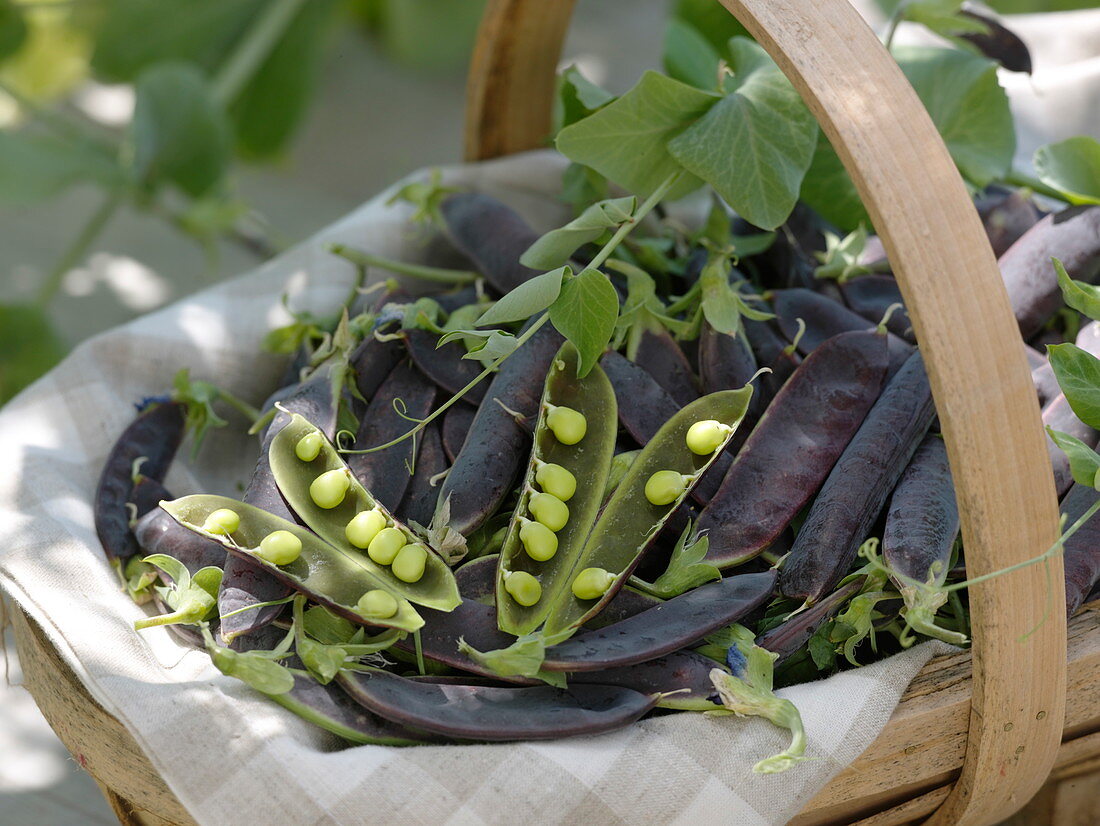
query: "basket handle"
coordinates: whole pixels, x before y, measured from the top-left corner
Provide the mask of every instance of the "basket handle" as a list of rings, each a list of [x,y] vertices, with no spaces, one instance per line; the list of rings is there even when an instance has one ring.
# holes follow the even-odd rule
[[[980,575],[1021,561],[1045,551],[1058,537],[1058,513],[1047,449],[1018,330],[985,232],[950,155],[919,99],[892,58],[848,0],[720,0],[773,57],[817,117],[855,183],[884,242],[923,352],[953,470],[970,575]],[[1051,770],[1062,734],[1066,688],[1066,634],[1063,588],[1047,585],[1062,581],[1061,557],[976,585],[970,592],[974,639],[972,712],[963,772],[951,795],[929,822],[939,824],[991,824],[1009,817],[1034,795]],[[482,24],[467,87],[467,159],[483,159],[544,146],[549,135],[554,74],[574,0],[490,0]]]

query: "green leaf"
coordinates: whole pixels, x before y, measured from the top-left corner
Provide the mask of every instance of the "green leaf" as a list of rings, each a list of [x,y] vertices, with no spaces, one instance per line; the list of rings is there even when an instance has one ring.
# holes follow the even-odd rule
[[[1057,272],[1059,285],[1065,302],[1068,306],[1092,319],[1100,319],[1100,288],[1089,284],[1071,279],[1061,261],[1055,258],[1053,264]]]
[[[1083,135],[1070,138],[1059,143],[1043,145],[1036,151],[1034,157],[1034,165],[1040,180],[1065,194],[1066,199],[1073,204],[1100,204],[1100,142],[1090,136]]]
[[[818,670],[824,672],[832,672],[836,667],[836,651],[834,643],[830,641],[828,634],[824,633],[829,625],[825,625],[810,637],[807,647],[813,661]]]
[[[138,180],[150,188],[171,182],[193,198],[203,195],[220,183],[229,161],[229,129],[224,113],[211,98],[205,79],[195,66],[177,63],[156,64],[141,74],[136,82],[132,137],[134,145],[133,169]]]
[[[66,352],[66,348],[55,332],[49,319],[41,308],[33,305],[17,305],[0,304],[0,407],[59,362]]]
[[[721,98],[717,95],[701,91],[650,70],[645,73],[637,85],[623,96],[590,116],[561,130],[556,139],[556,147],[571,160],[587,165],[639,196],[649,196],[672,174],[682,168],[666,149],[667,141],[700,117]],[[670,198],[681,196],[699,185],[698,179],[683,182],[670,193]]]
[[[859,262],[865,248],[868,236],[866,226],[861,224],[857,229],[842,238],[830,232],[825,232],[826,248],[825,253],[815,253],[822,266],[815,268],[815,277],[819,279],[834,279],[840,283],[844,283],[852,278],[869,273],[870,269]]]
[[[699,281],[701,290],[703,315],[714,330],[730,335],[737,335],[741,329],[741,320],[734,294],[729,282],[730,265],[729,256],[723,251],[712,251],[701,273]]]
[[[693,25],[673,16],[667,24],[664,41],[663,64],[668,75],[675,79],[705,90],[714,90],[718,84],[718,70],[721,57],[719,52]]]
[[[924,25],[935,33],[945,37],[966,33],[987,33],[989,28],[979,21],[961,14],[964,0],[910,0],[904,8],[903,18]]]
[[[1074,480],[1083,485],[1093,488],[1097,487],[1098,477],[1100,473],[1100,455],[1086,444],[1074,436],[1046,427],[1047,433],[1054,442],[1066,455],[1069,460],[1071,472]]]
[[[985,186],[995,179],[1002,178],[1009,172],[1016,146],[1015,128],[1007,97],[997,78],[997,64],[985,58],[958,50],[921,47],[899,47],[894,50],[898,63],[924,104],[963,176],[976,186]]]
[[[573,65],[566,68],[559,76],[559,93],[558,98],[561,108],[560,126],[564,127],[583,119],[602,107],[615,100],[615,96],[584,77],[577,67]]]
[[[477,360],[487,367],[494,362],[514,352],[517,346],[517,339],[514,335],[497,330],[488,331],[467,329],[451,331],[440,337],[437,346],[441,346],[452,341],[458,340],[463,341],[468,351],[462,358]]]
[[[217,387],[205,381],[191,381],[188,368],[182,368],[173,378],[173,400],[187,404],[186,427],[193,435],[193,453],[197,454],[208,430],[225,426],[229,423],[213,410],[213,403],[219,398],[220,392]]]
[[[496,325],[524,320],[546,309],[553,304],[561,292],[563,279],[571,275],[571,269],[565,265],[534,277],[514,288],[480,316],[477,321],[477,326]]]
[[[343,617],[337,615],[322,605],[315,605],[304,612],[302,626],[304,632],[314,639],[324,644],[331,645],[338,645],[350,642],[362,626],[358,626]]]
[[[689,24],[698,32],[704,36],[718,53],[724,53],[730,40],[737,36],[749,37],[749,33],[733,15],[716,0],[676,0],[672,12],[673,16]]]
[[[533,269],[547,269],[564,266],[575,251],[585,244],[594,241],[610,229],[617,228],[631,220],[638,201],[633,196],[596,202],[587,208],[576,218],[564,226],[546,233],[534,242],[521,256],[520,263]]]
[[[803,181],[799,197],[823,218],[843,231],[850,232],[862,224],[870,225],[870,218],[854,184],[825,134],[821,131],[810,168]]]
[[[386,202],[387,206],[402,201],[412,205],[416,208],[411,218],[414,223],[443,226],[444,222],[441,211],[442,201],[450,194],[458,191],[458,189],[442,185],[442,172],[437,168],[431,170],[428,180],[416,180],[402,187]]]
[[[239,679],[258,691],[267,694],[281,694],[289,692],[294,686],[294,677],[290,671],[269,657],[262,656],[263,652],[253,652],[239,653],[227,649],[219,648],[212,656],[213,663],[225,674]]]
[[[1076,416],[1084,423],[1095,429],[1100,429],[1100,360],[1074,344],[1066,343],[1057,345],[1048,346],[1048,356],[1059,385]]]
[[[591,168],[582,164],[571,162],[566,168],[563,174],[561,200],[572,205],[574,214],[578,214],[591,203],[608,198],[609,187],[607,179]]]
[[[308,0],[288,25],[285,33],[230,107],[237,147],[243,156],[255,158],[271,158],[284,149],[303,119],[316,87],[326,42],[337,5],[336,0]]]
[[[689,524],[680,537],[672,553],[666,570],[654,582],[649,590],[665,599],[673,598],[707,582],[721,579],[722,575],[718,568],[703,561],[709,546],[709,540],[705,535],[690,542],[693,527]]]
[[[818,132],[816,121],[791,84],[758,44],[749,40],[735,39],[730,45],[734,78],[726,84],[728,94],[696,123],[668,142],[668,151],[684,168],[711,184],[733,209],[750,223],[765,229],[775,229],[788,218],[798,198],[801,184],[813,158]]]
[[[213,72],[222,64],[229,52],[260,10],[266,5],[267,0],[176,0],[169,14],[162,0],[113,0],[102,5],[104,15],[97,32],[91,66],[99,80],[115,83],[132,82],[141,71],[156,63],[182,60],[194,63],[208,72]]]
[[[155,554],[145,557],[143,561],[147,564],[152,565],[166,572],[173,579],[175,590],[180,591],[189,589],[191,580],[190,574],[186,566],[176,558],[163,554]]]
[[[617,293],[604,274],[597,270],[586,269],[577,276],[564,282],[559,297],[549,308],[550,319],[556,329],[576,347],[580,355],[578,376],[582,378],[587,375],[603,353],[614,332],[619,306]]]
[[[17,53],[26,41],[28,32],[27,24],[22,11],[17,5],[9,0],[0,0],[0,61],[5,59]]]
[[[69,187],[79,183],[91,183],[112,187],[120,181],[121,173],[115,160],[87,144],[59,139],[54,136],[0,131],[0,202],[15,205],[34,203],[54,197]]]

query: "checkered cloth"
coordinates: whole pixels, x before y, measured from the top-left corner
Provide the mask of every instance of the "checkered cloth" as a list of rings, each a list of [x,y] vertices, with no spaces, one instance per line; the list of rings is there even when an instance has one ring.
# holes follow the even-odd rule
[[[876,738],[912,677],[940,647],[928,644],[869,667],[780,692],[799,706],[808,731],[810,761],[778,776],[753,775],[752,764],[785,748],[788,734],[759,719],[709,718],[691,712],[662,716],[607,735],[537,743],[395,749],[375,746],[346,747],[213,667],[206,653],[183,649],[160,627],[136,634],[132,623],[144,614],[121,592],[93,533],[92,499],[99,472],[111,444],[134,415],[133,401],[163,392],[181,366],[258,404],[274,389],[285,361],[259,349],[264,332],[289,320],[279,298],[289,291],[291,307],[329,313],[345,299],[354,274],[349,265],[324,250],[336,241],[408,261],[423,252],[409,231],[407,208],[387,205],[385,192],[340,222],[261,268],[92,339],[0,412],[0,586],[38,623],[95,699],[124,724],[198,823],[356,824],[365,822],[442,823],[784,823]],[[549,196],[560,185],[561,159],[550,153],[536,153],[444,171],[446,182],[495,194],[546,230],[563,221],[562,205]],[[165,482],[176,496],[202,491],[238,495],[255,462],[257,440],[241,438],[241,421],[210,435],[197,460],[182,451]]]

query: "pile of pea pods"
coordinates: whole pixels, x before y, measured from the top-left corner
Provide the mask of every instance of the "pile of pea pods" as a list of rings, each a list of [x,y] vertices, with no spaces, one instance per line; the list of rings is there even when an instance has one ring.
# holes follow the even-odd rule
[[[479,281],[415,298],[394,282],[356,293],[341,316],[299,340],[284,380],[256,416],[260,454],[240,497],[169,493],[162,482],[189,428],[210,418],[211,388],[177,380],[173,393],[145,401],[109,454],[96,496],[96,530],[124,588],[147,612],[136,628],[165,627],[183,644],[206,649],[216,667],[350,743],[405,745],[539,739],[602,733],[654,714],[760,715],[793,731],[792,748],[757,765],[760,771],[781,771],[802,759],[805,745],[797,710],[773,692],[908,645],[904,600],[869,538],[918,445],[928,439],[933,409],[919,357],[895,321],[868,322],[898,297],[887,289],[867,316],[809,311],[805,305],[836,298],[791,286],[796,240],[782,238],[747,261],[769,301],[746,289],[746,304],[776,311],[747,317],[733,336],[702,322],[694,336],[675,336],[660,323],[642,323],[582,375],[580,352],[549,325],[517,329],[525,342],[482,381],[475,380],[487,361],[459,337],[493,302],[537,274],[518,261],[538,236],[508,207],[483,195],[457,194],[442,203],[448,264],[459,259]],[[820,561],[821,547],[798,548],[821,500],[851,475],[833,479],[865,432],[892,431],[904,445],[878,458],[894,477],[877,482],[858,517],[836,559]],[[660,281],[664,297],[692,293],[708,253],[684,241]],[[944,551],[950,559],[958,515],[947,513]],[[797,300],[800,324],[789,323],[782,302]]]

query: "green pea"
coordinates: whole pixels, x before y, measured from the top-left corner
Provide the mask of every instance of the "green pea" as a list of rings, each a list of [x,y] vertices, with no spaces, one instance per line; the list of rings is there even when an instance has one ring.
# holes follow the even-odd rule
[[[350,486],[350,481],[346,472],[342,469],[338,468],[323,473],[313,480],[310,486],[310,495],[315,504],[324,509],[331,509],[337,507],[343,500]]]
[[[364,616],[381,619],[387,619],[393,617],[398,611],[398,603],[395,597],[384,590],[376,589],[364,593],[357,603],[358,609]]]
[[[303,436],[296,444],[295,449],[295,453],[298,458],[304,462],[312,462],[319,454],[323,446],[324,440],[323,436],[317,432],[311,432]]]
[[[536,604],[541,598],[542,588],[538,580],[532,574],[522,571],[512,571],[505,576],[504,583],[505,590],[516,602],[525,607],[530,607]]]
[[[548,428],[552,431],[559,442],[566,445],[573,445],[579,442],[584,438],[587,428],[587,421],[583,414],[571,408],[562,406],[550,406],[545,421]]]
[[[367,549],[374,538],[387,526],[387,518],[377,509],[359,512],[353,519],[349,521],[345,529],[345,534],[348,541],[354,546],[361,549]]]
[[[691,478],[672,470],[664,470],[656,472],[650,476],[645,485],[645,496],[650,503],[658,506],[671,504],[681,496]]]
[[[567,505],[558,498],[549,493],[541,492],[535,494],[531,497],[528,508],[537,521],[541,523],[552,531],[559,531],[567,524],[569,517],[569,510]]]
[[[557,464],[549,463],[543,463],[538,468],[535,475],[535,481],[544,492],[554,495],[563,502],[568,501],[574,495],[577,485],[576,477],[567,469]]]
[[[691,425],[686,434],[686,442],[689,449],[697,455],[708,455],[714,452],[727,438],[732,428],[716,420],[702,420]]]
[[[574,580],[571,587],[573,593],[578,599],[587,600],[597,599],[603,596],[616,578],[613,574],[602,568],[590,567],[581,571]]]
[[[265,536],[261,541],[260,546],[255,555],[273,564],[281,566],[288,565],[297,560],[302,550],[302,541],[294,534],[285,530],[277,530]]]
[[[558,547],[558,539],[554,532],[544,525],[538,522],[523,519],[523,524],[519,532],[519,536],[528,555],[533,559],[541,562],[548,561],[556,554]]]
[[[232,509],[220,508],[210,513],[203,523],[202,530],[212,534],[229,535],[235,532],[240,527],[240,515]]]
[[[393,563],[398,553],[406,543],[406,536],[399,528],[389,527],[379,531],[369,544],[367,550],[368,556],[375,562],[381,565],[389,565]]]
[[[420,544],[410,543],[401,548],[392,564],[391,570],[398,579],[408,583],[418,582],[424,575],[427,559],[427,550]]]

